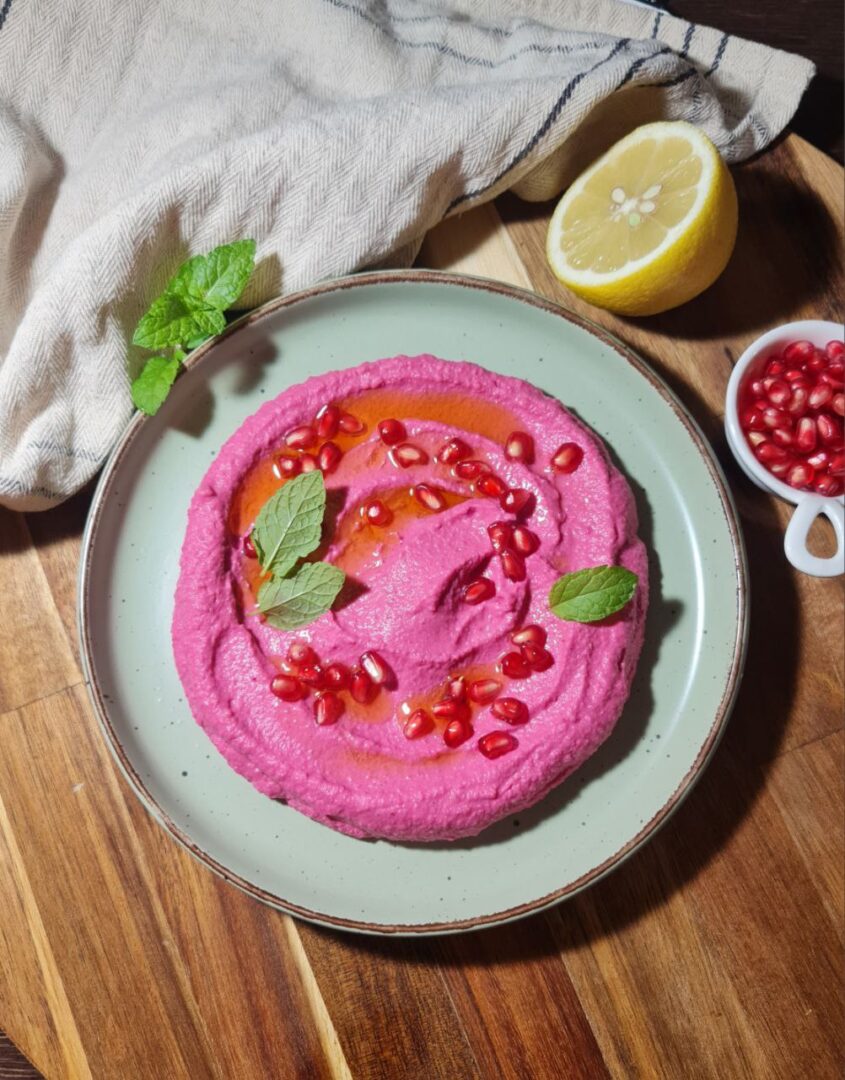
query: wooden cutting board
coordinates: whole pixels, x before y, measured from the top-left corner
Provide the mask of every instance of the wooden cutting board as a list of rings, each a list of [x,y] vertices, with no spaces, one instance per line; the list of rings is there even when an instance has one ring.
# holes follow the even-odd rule
[[[843,581],[800,577],[784,561],[781,538],[790,509],[752,488],[731,461],[721,423],[724,390],[733,360],[751,339],[772,324],[807,316],[842,320],[843,173],[840,167],[792,136],[760,158],[735,170],[742,210],[738,248],[724,276],[707,294],[673,313],[636,322],[617,319],[577,302],[555,282],[545,264],[542,242],[551,207],[523,205],[510,196],[440,225],[426,240],[420,264],[496,277],[560,300],[613,330],[646,357],[684,400],[714,444],[737,496],[748,546],[752,587],[752,625],[746,677],[726,736],[694,794],[653,842],[608,878],[568,903],[519,923],[462,936],[403,941],[345,935],[298,923],[245,897],[197,863],[150,820],[118,774],[98,732],[82,683],[74,628],[75,574],[89,490],[47,515],[0,514],[0,1024],[46,1076],[115,1080],[308,1077],[463,1078],[839,1077],[841,1063],[843,938]]]

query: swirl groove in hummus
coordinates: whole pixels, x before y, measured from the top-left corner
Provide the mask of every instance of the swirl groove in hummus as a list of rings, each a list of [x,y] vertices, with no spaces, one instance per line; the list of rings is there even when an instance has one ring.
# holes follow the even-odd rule
[[[597,437],[553,399],[521,380],[495,375],[476,365],[424,356],[387,359],[308,379],[264,405],[224,445],[193,497],[182,554],[172,630],[176,662],[193,714],[231,766],[264,793],[348,834],[420,841],[472,836],[494,821],[534,803],[591,755],[610,733],[627,698],[640,650],[648,595],[646,551],[637,537],[634,498]],[[343,568],[349,580],[333,609],[299,631],[284,633],[245,615],[261,569],[243,557],[243,542],[262,503],[280,486],[271,465],[288,429],[307,423],[329,402],[364,420],[364,432],[335,437],[344,457],[326,480],[328,504],[323,544],[315,556]],[[492,715],[489,705],[472,708],[473,736],[454,750],[444,745],[441,720],[428,736],[410,740],[402,732],[409,710],[438,700],[449,675],[502,678],[494,665],[510,649],[509,633],[529,623],[543,627],[554,664],[526,679],[505,680],[504,694],[525,702],[530,720],[512,727]],[[347,710],[333,726],[316,726],[313,698],[287,703],[269,693],[269,685],[291,641],[310,643],[324,663],[356,664],[364,651],[377,650],[394,675],[372,704],[358,705],[343,691]],[[534,498],[526,523],[541,541],[522,582],[507,579],[489,543],[488,525],[507,518],[496,499],[478,496],[434,455],[453,436],[464,440],[512,488],[528,489]],[[548,589],[562,573],[600,564],[624,565],[639,575],[639,589],[625,610],[604,622],[587,625],[559,620],[548,610]],[[391,461],[375,427],[386,416],[402,420],[410,442],[428,452],[428,463],[400,470]],[[501,447],[513,430],[527,431],[534,439],[534,463],[508,461]],[[582,447],[584,458],[573,474],[559,475],[548,464],[556,449],[568,440]],[[517,748],[492,760],[479,752],[478,738],[503,729],[516,738]],[[383,529],[361,523],[360,506],[373,497],[391,507],[393,522]],[[424,482],[442,492],[448,506],[437,514],[407,496],[410,487]],[[463,589],[481,574],[493,580],[496,595],[474,606],[463,601]]]

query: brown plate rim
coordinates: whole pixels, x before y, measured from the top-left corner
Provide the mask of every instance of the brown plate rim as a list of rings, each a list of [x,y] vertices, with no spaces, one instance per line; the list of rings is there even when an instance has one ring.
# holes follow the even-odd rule
[[[436,270],[383,270],[325,281],[285,297],[274,298],[234,322],[219,336],[200,346],[186,358],[185,367],[190,372],[205,360],[219,340],[295,304],[328,293],[382,284],[433,283],[480,290],[506,296],[565,319],[596,337],[621,355],[667,402],[686,429],[707,468],[719,497],[732,542],[736,575],[737,631],[732,659],[720,702],[707,736],[690,768],[665,804],[625,845],[580,877],[543,896],[503,910],[472,918],[432,923],[386,924],[343,918],[294,904],[229,870],[201,847],[168,816],[146,787],[126,753],[109,718],[107,704],[97,679],[89,609],[92,555],[104,504],[122,461],[143,426],[154,420],[136,412],[108,459],[95,492],[83,536],[79,569],[77,615],[83,674],[94,711],[113,756],[140,801],[151,814],[189,852],[225,880],[269,906],[311,922],[338,929],[384,935],[427,935],[462,932],[508,922],[543,910],[579,892],[601,879],[632,855],[665,824],[691,790],[715,750],[731,712],[742,675],[748,638],[749,598],[747,560],[736,507],[716,456],[694,418],[664,381],[624,343],[594,322],[530,291],[490,279]]]

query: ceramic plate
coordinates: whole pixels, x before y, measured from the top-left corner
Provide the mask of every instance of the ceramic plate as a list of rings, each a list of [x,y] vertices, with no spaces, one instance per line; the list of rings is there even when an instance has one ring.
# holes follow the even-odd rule
[[[80,574],[80,629],[88,686],[107,741],[131,785],[158,821],[202,861],[250,894],[301,917],[340,927],[383,933],[436,933],[510,920],[569,896],[606,874],[654,833],[685,796],[710,757],[726,722],[740,676],[747,628],[747,590],[744,554],[733,505],[713,455],[690,416],[649,368],[603,331],[534,295],[484,280],[423,272],[373,274],[332,282],[263,307],[196,352],[156,418],[134,418],[102,475],[86,530]],[[652,586],[645,644],[631,698],[612,736],[595,756],[542,802],[471,839],[451,843],[411,844],[353,840],[261,795],[226,765],[188,711],[171,654],[170,627],[178,561],[190,498],[219,447],[260,404],[307,376],[394,354],[424,353],[478,362],[493,371],[523,377],[564,402],[602,436],[636,492],[643,538],[650,553]]]

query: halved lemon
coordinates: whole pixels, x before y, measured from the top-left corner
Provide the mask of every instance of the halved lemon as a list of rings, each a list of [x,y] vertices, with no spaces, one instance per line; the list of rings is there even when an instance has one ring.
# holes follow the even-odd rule
[[[626,315],[650,315],[678,306],[707,289],[724,269],[732,252],[737,232],[737,198],[732,178],[712,142],[699,130],[686,122],[659,122],[641,126],[613,146],[572,184],[555,209],[547,234],[547,257],[554,274],[576,294],[595,305]]]

